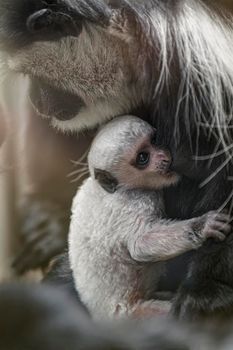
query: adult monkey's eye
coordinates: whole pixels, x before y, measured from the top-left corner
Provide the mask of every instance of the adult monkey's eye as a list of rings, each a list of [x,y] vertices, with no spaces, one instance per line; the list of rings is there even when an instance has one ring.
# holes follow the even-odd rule
[[[139,169],[143,169],[147,167],[149,163],[150,159],[150,153],[145,151],[144,152],[140,152],[137,156],[136,161],[136,165]]]

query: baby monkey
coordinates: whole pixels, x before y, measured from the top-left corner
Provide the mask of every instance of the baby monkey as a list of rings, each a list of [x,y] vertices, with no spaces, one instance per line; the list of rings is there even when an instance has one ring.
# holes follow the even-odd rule
[[[164,272],[164,261],[175,257],[188,251],[199,248],[205,240],[211,237],[222,242],[230,231],[229,218],[226,214],[212,211],[202,216],[182,221],[172,221],[166,218],[163,196],[163,188],[174,185],[179,181],[179,175],[171,170],[172,160],[170,152],[156,144],[156,131],[147,123],[136,117],[130,116],[123,116],[115,119],[102,128],[94,140],[89,153],[88,160],[90,176],[78,191],[73,201],[72,214],[69,237],[69,254],[74,280],[82,302],[86,305],[93,317],[97,319],[118,318],[145,318],[161,314],[168,314],[170,307],[170,301],[157,300],[156,291],[159,279]]]

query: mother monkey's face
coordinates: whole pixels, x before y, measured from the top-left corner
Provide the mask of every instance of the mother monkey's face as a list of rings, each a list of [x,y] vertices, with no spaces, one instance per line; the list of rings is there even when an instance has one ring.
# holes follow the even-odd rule
[[[115,10],[107,5],[108,1],[95,0],[91,1],[85,1],[73,0],[69,1],[11,0],[0,0],[0,42],[4,55],[4,69],[9,69],[29,76],[31,85],[30,92],[30,98],[33,105],[41,115],[48,117],[52,120],[52,124],[62,129],[72,129],[79,130],[95,126],[115,116],[131,110],[142,98],[137,86],[136,75],[137,69],[142,73],[143,66],[137,67],[137,48],[139,43],[132,37],[128,35],[128,31],[134,20],[130,23],[126,9],[120,9]]]
[[[233,62],[231,51],[233,33],[230,22],[223,17],[215,7],[215,1],[181,0],[169,1],[147,0],[0,0],[0,41],[4,57],[4,69],[26,74],[31,81],[30,96],[31,102],[41,115],[49,117],[53,125],[65,130],[79,130],[93,127],[119,114],[128,113],[141,106],[150,108],[153,103],[153,111],[159,114],[170,113],[177,117],[181,113],[189,114],[189,108],[195,105],[192,120],[203,122],[201,109],[210,110],[210,118],[219,122],[229,120],[229,110],[226,106],[232,98]],[[229,1],[225,0],[221,6],[223,11],[227,8]]]

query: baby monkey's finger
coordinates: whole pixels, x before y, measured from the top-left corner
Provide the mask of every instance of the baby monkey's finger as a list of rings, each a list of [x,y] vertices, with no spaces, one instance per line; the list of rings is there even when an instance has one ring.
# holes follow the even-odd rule
[[[211,229],[211,231],[210,229],[206,235],[207,238],[212,238],[216,240],[217,241],[224,241],[226,239],[226,235],[223,233],[217,230]]]
[[[231,232],[232,228],[232,227],[229,223],[220,221],[215,221],[211,226],[212,229],[217,230],[221,232],[226,235],[227,235]]]

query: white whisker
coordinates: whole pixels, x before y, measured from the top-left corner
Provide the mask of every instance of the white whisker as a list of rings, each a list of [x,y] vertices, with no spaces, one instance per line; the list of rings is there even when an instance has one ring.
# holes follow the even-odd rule
[[[232,192],[230,194],[219,209],[217,210],[220,212],[227,206],[233,197],[233,189]]]
[[[193,159],[198,160],[207,160],[211,159],[216,158],[221,155],[225,154],[225,153],[233,148],[233,144],[229,146],[224,149],[221,150],[217,152],[213,152],[212,154],[210,154],[202,156],[194,156]],[[216,147],[219,147],[221,143],[220,139],[219,142]]]
[[[67,177],[71,177],[84,172],[89,171],[88,168],[88,166],[84,167],[83,167],[74,171],[73,171],[67,175]]]
[[[71,163],[76,166],[83,165],[87,165],[87,162],[83,162],[71,160]]]
[[[84,162],[84,161],[87,157],[91,146],[90,145],[87,149],[78,160],[70,160],[72,164],[77,165],[86,165],[87,163],[87,161]]]
[[[230,208],[229,206],[229,211],[228,211],[230,215],[232,215],[233,205],[233,197],[232,195],[231,201]]]
[[[225,166],[226,167],[229,164],[232,159],[232,156],[230,155],[214,172],[204,181],[200,184],[199,188],[202,188],[210,182],[213,178],[217,176],[217,174],[223,170]]]
[[[87,171],[80,174],[80,175],[71,181],[71,183],[73,183],[77,182],[90,173],[88,172],[90,171]]]

